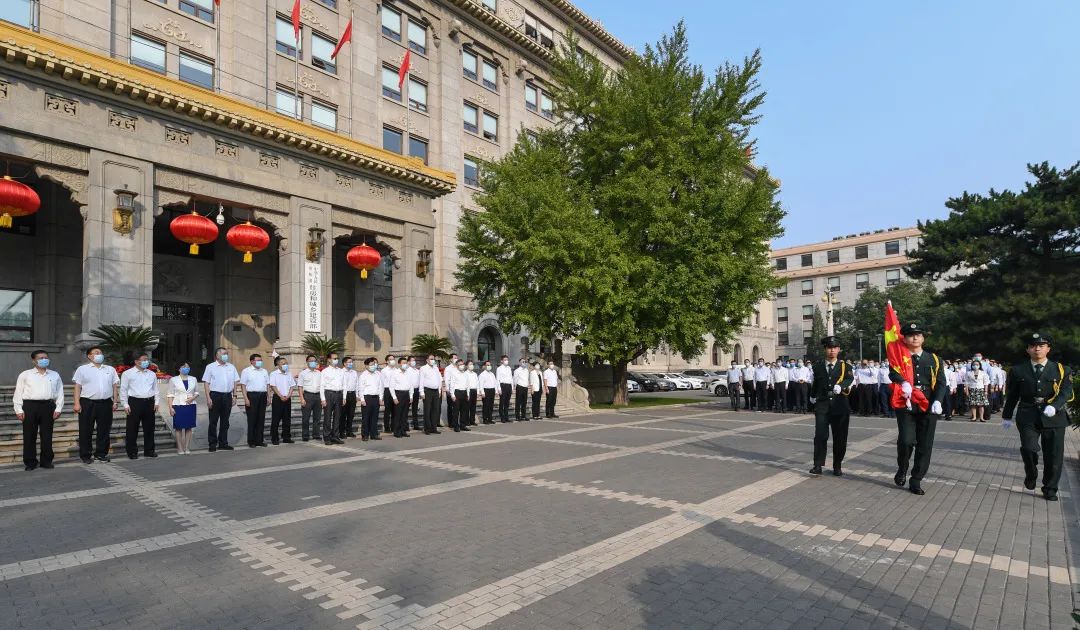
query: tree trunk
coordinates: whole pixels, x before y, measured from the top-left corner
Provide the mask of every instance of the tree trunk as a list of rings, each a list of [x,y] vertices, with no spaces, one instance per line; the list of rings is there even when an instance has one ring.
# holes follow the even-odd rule
[[[624,361],[613,362],[613,385],[614,389],[613,406],[627,406],[629,403],[626,381],[628,369],[628,361]]]

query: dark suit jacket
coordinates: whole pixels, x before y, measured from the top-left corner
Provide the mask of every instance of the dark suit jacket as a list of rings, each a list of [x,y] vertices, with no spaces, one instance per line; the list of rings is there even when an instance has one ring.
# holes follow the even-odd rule
[[[939,357],[933,353],[924,350],[920,359],[918,367],[914,369],[915,382],[913,386],[921,390],[929,401],[928,411],[934,402],[940,402],[944,406],[945,398],[948,394],[948,387],[946,375],[943,371],[943,364]],[[902,384],[905,380],[896,369],[890,369],[890,380],[894,383]],[[918,408],[913,404],[913,412],[919,413]]]
[[[851,367],[838,360],[835,365],[831,377],[827,371],[827,362],[823,360],[813,364],[813,380],[811,384],[811,396],[815,399],[816,409],[823,410],[833,413],[845,413],[850,411],[847,397],[854,379],[854,373]],[[842,393],[838,395],[833,392],[834,386],[839,384],[842,389]]]
[[[1042,426],[1047,427],[1068,427],[1067,403],[1074,396],[1071,370],[1067,367],[1049,359],[1040,376],[1036,381],[1034,367],[1028,359],[1022,363],[1011,367],[1007,375],[1004,407],[1002,417],[1006,419],[1012,419],[1015,411],[1017,423],[1032,423],[1043,414],[1043,410],[1047,404],[1054,406],[1057,412],[1053,418],[1042,417]],[[1032,402],[1037,398],[1043,398],[1045,403]]]

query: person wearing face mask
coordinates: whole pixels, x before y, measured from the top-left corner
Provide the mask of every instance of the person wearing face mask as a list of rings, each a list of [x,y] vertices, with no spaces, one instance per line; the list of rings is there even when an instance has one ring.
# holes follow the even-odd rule
[[[195,401],[198,395],[198,389],[195,377],[190,376],[190,363],[182,362],[177,367],[178,375],[171,378],[167,389],[166,399],[172,421],[172,426],[177,446],[177,452],[181,455],[191,454],[190,443],[193,431],[196,425],[196,406]]]
[[[983,369],[980,361],[974,360],[971,364],[971,368],[967,377],[966,388],[968,395],[968,401],[971,412],[970,422],[986,422],[985,412],[988,401],[989,377]]]
[[[209,451],[214,452],[218,450],[233,450],[228,441],[231,410],[234,403],[235,386],[240,379],[238,371],[229,361],[229,356],[225,347],[218,347],[215,351],[215,361],[206,366],[202,377],[208,408],[208,430],[207,435]]]
[[[451,384],[451,380],[456,377],[457,373],[460,371],[457,366],[458,356],[456,353],[452,353],[449,358],[446,368],[443,373],[446,404],[447,425],[451,428],[459,425],[456,420],[457,408],[457,404],[454,398],[454,390]]]
[[[63,384],[58,373],[49,369],[50,361],[48,353],[43,350],[34,350],[30,355],[33,367],[19,374],[12,397],[13,406],[17,418],[22,424],[23,459],[26,472],[34,470],[40,466],[46,469],[52,469],[54,456],[52,440],[53,427],[63,408],[64,397]],[[37,445],[39,434],[41,442],[39,459]]]
[[[889,402],[891,391],[890,382],[890,373],[891,369],[887,361],[882,361],[879,366],[877,373],[877,396],[879,401],[879,405],[883,410],[882,415],[890,418],[894,417],[894,413]]]
[[[320,393],[322,373],[319,369],[319,363],[315,355],[308,355],[305,360],[306,366],[300,373],[297,379],[298,390],[301,407],[302,424],[301,429],[301,441],[308,442],[313,434],[315,440],[322,440],[322,434],[320,418],[321,408],[321,398]]]
[[[500,360],[500,364],[496,370],[495,374],[499,389],[499,413],[501,423],[510,423],[509,415],[510,401],[512,397],[514,384],[513,375],[508,356],[504,354]]]
[[[756,396],[756,411],[762,414],[767,408],[767,399],[769,390],[773,388],[771,370],[766,366],[763,359],[759,359],[757,366],[754,370],[754,384]]]
[[[406,370],[408,366],[406,357],[400,357],[395,367],[389,367],[389,383],[391,390],[394,413],[392,421],[392,427],[394,438],[409,437],[408,428],[408,415],[411,391],[411,386]]]
[[[798,360],[790,372],[790,383],[789,388],[793,391],[792,402],[792,411],[805,413],[808,405],[807,401],[809,390],[809,382],[812,376],[809,368],[805,367],[802,360]]]
[[[337,429],[337,436],[342,439],[356,437],[353,427],[357,398],[358,373],[355,369],[354,359],[348,356],[343,359],[344,367],[343,390],[344,397],[340,425]]]
[[[743,384],[744,410],[754,411],[756,407],[756,401],[757,397],[755,389],[755,384],[754,375],[755,371],[749,359],[745,359],[743,367],[741,371]]]
[[[474,368],[474,364],[471,360],[466,362],[466,368],[465,372],[467,387],[467,393],[469,401],[468,408],[468,415],[466,425],[471,426],[476,426],[476,410],[479,391],[479,379]]]
[[[467,378],[464,373],[465,364],[458,359],[455,363],[448,367],[446,371],[448,375],[447,387],[451,389],[451,401],[456,407],[454,416],[450,419],[451,427],[455,432],[471,430],[466,424],[468,409],[468,401]]]
[[[515,419],[518,421],[528,421],[527,413],[528,399],[530,393],[529,382],[529,370],[525,359],[521,359],[518,366],[513,373],[515,388]]]
[[[138,440],[140,428],[143,434],[143,451],[145,456],[151,458],[157,457],[155,445],[155,415],[158,411],[158,401],[157,376],[150,368],[149,356],[144,353],[137,356],[133,364],[133,368],[125,370],[121,376],[120,389],[120,397],[127,415],[125,445],[127,456],[133,460],[138,458]]]
[[[242,370],[240,378],[241,391],[244,398],[247,420],[247,441],[249,448],[266,447],[265,436],[265,416],[267,404],[267,394],[269,383],[269,373],[264,367],[264,361],[260,354],[255,353],[249,356],[250,365]]]
[[[738,412],[740,407],[741,375],[741,371],[736,362],[732,361],[729,369],[726,375],[728,394],[732,410]]]
[[[421,397],[419,371],[417,368],[417,361],[415,356],[409,356],[406,369],[407,379],[410,387],[411,427],[414,430],[420,430],[419,421],[419,405]]]
[[[545,394],[545,417],[550,418],[559,418],[555,413],[559,380],[559,374],[553,361],[549,361],[546,368],[542,374],[544,382]]]
[[[436,362],[436,357],[428,354],[425,364],[418,370],[419,386],[419,394],[423,402],[423,424],[424,434],[439,434],[438,428],[441,409],[443,380]]]
[[[926,332],[916,323],[908,323],[901,328],[900,333],[904,345],[910,352],[913,371],[913,383],[907,381],[898,370],[890,373],[891,381],[900,386],[903,396],[910,405],[896,409],[898,431],[897,452],[898,469],[893,482],[903,488],[911,457],[914,452],[914,463],[911,469],[909,489],[915,495],[925,495],[920,483],[927,473],[932,453],[936,424],[943,412],[943,401],[947,393],[947,380],[941,372],[942,362],[936,354],[924,351],[923,344]],[[928,407],[924,412],[912,397],[917,388],[927,400]]]
[[[787,390],[790,374],[788,370],[783,363],[779,363],[771,371],[771,376],[775,393],[775,412],[784,413],[787,411]]]
[[[382,411],[383,429],[385,433],[392,433],[392,424],[395,412],[393,392],[391,382],[392,375],[398,365],[396,357],[389,353],[384,359],[385,363],[380,373],[383,378],[383,407]]]
[[[496,377],[492,370],[492,366],[490,361],[484,361],[478,379],[479,394],[482,402],[482,420],[483,424],[494,424],[493,416],[494,402],[498,385]]]
[[[541,396],[546,390],[539,366],[538,362],[534,361],[530,364],[529,377],[529,392],[531,397],[532,407],[532,420],[539,420],[540,416]]]
[[[88,362],[77,368],[72,379],[74,384],[74,410],[79,416],[79,453],[81,461],[85,464],[90,464],[92,454],[98,461],[109,462],[110,439],[113,415],[119,400],[119,377],[113,367],[104,363],[105,357],[101,348],[94,345],[86,351]],[[93,433],[96,427],[97,441],[93,443]]]
[[[326,356],[327,365],[321,373],[320,386],[320,398],[323,414],[323,423],[322,427],[324,444],[331,445],[339,445],[345,443],[337,436],[337,428],[340,424],[343,404],[344,370],[341,366],[339,355],[335,352],[331,352]]]
[[[288,444],[293,442],[291,435],[291,396],[298,383],[291,374],[285,357],[279,356],[274,359],[275,368],[268,378],[269,392],[272,396],[271,413],[271,443],[277,445],[281,442]]]
[[[836,336],[827,336],[822,341],[826,358],[813,366],[814,377],[811,393],[815,400],[815,426],[813,466],[809,472],[813,475],[821,475],[825,462],[828,449],[828,441],[831,430],[833,442],[833,474],[838,477],[842,476],[842,462],[846,453],[847,439],[850,417],[849,395],[854,384],[854,375],[847,365],[838,359],[840,352],[840,342]]]
[[[359,376],[357,384],[357,394],[361,407],[361,435],[362,441],[375,440],[381,440],[379,433],[379,409],[382,392],[382,378],[378,372],[378,360],[374,357],[370,357],[364,361],[365,369]]]

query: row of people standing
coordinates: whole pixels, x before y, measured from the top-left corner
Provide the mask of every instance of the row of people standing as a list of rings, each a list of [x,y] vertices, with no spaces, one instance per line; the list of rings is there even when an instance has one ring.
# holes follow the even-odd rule
[[[813,373],[809,363],[793,360],[785,362],[767,362],[760,358],[756,366],[746,359],[742,368],[733,360],[727,374],[728,390],[733,410],[739,411],[739,395],[743,397],[743,410],[760,412],[771,411],[781,412],[806,412],[810,406],[809,396]]]

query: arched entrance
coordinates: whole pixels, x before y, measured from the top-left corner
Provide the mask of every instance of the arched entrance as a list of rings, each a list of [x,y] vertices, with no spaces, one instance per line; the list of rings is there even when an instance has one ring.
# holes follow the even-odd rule
[[[477,336],[477,360],[481,362],[486,361],[490,361],[495,362],[502,353],[501,348],[501,336],[497,330],[491,326],[486,326],[481,330]]]
[[[733,359],[736,363],[741,364],[743,360],[743,352],[741,344],[736,343],[734,347]]]
[[[714,342],[712,345],[712,354],[711,358],[712,362],[712,365],[717,366],[721,364],[722,353],[718,344]]]
[[[752,351],[752,362],[756,364],[761,357],[760,352],[760,348],[755,345]]]

